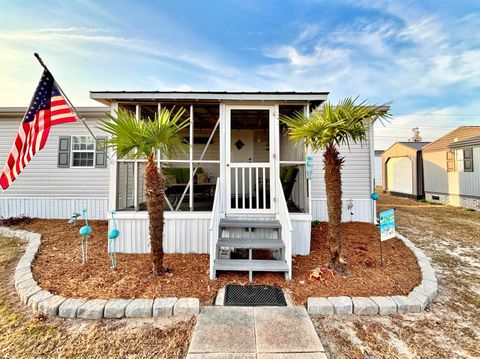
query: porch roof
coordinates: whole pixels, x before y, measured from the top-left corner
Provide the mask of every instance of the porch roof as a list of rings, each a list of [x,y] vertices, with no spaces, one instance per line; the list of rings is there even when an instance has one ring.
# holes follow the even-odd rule
[[[318,105],[326,100],[329,92],[243,92],[213,91],[90,91],[90,98],[94,99],[109,106],[112,101],[139,101],[143,102],[150,101],[194,101],[207,101],[211,102],[232,101],[269,101],[292,102],[312,102]]]

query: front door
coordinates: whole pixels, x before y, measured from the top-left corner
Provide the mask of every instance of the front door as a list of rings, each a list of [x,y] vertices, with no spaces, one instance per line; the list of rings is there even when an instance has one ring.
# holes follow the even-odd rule
[[[274,136],[274,106],[226,106],[226,127],[227,141],[226,166],[227,212],[232,213],[271,213],[275,211],[275,158],[274,151],[275,147]]]

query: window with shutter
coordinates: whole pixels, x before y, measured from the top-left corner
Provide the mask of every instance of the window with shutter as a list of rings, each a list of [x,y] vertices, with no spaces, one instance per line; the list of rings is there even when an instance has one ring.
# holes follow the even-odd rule
[[[465,173],[466,172],[473,172],[473,149],[471,148],[465,148],[463,151],[463,155],[464,161],[463,165]]]
[[[57,162],[57,167],[60,168],[66,168],[70,167],[70,136],[60,136],[59,139],[58,157]]]

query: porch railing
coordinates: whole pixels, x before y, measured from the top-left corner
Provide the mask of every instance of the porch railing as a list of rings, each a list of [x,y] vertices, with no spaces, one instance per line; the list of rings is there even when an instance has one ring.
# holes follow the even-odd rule
[[[216,249],[216,245],[219,237],[219,225],[221,217],[220,212],[220,178],[217,178],[216,186],[215,190],[214,199],[211,216],[209,231],[210,237],[210,279],[215,279],[214,265],[217,253]]]
[[[270,168],[270,163],[230,163],[231,189],[231,209],[238,210],[271,210],[270,195],[271,188],[270,181],[271,177]]]
[[[281,225],[282,230],[281,235],[283,241],[285,245],[285,259],[287,263],[288,267],[288,276],[287,280],[290,280],[292,277],[292,239],[293,228],[291,222],[287,204],[283,191],[278,192],[278,219]],[[282,188],[280,179],[277,178],[277,187]]]

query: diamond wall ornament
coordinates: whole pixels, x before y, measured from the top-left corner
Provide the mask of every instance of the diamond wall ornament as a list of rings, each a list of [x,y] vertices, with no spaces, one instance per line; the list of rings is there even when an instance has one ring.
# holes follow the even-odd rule
[[[239,150],[241,150],[241,148],[243,148],[245,144],[239,139],[239,141],[238,139],[235,143],[236,148]]]

